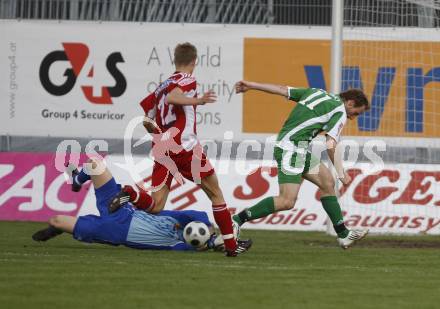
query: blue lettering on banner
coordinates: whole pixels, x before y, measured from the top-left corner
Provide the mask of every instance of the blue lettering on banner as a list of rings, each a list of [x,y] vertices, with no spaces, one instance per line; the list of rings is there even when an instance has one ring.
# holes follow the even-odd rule
[[[304,67],[309,86],[309,87],[314,88],[323,89],[327,89],[326,86],[322,66],[309,65],[305,65]]]
[[[424,76],[422,68],[407,68],[406,119],[405,132],[423,132],[423,113],[424,87],[431,82],[440,82],[440,67],[436,67],[431,70]],[[380,123],[396,72],[396,67],[379,67],[371,100],[371,109],[358,117],[358,127],[360,131],[377,131],[379,127]],[[356,88],[363,89],[363,85],[362,81],[360,68],[355,66],[342,68],[342,82],[341,89],[344,91],[350,88]],[[305,65],[304,68],[309,86],[315,88],[326,89],[326,85],[322,66],[316,65]]]
[[[440,67],[436,67],[431,70],[425,75],[423,75],[423,70],[420,68],[408,68],[407,73],[407,83],[406,114],[406,121],[405,130],[408,132],[423,132],[423,112],[424,108],[423,104],[424,100],[424,87],[429,83],[435,81],[440,83]]]

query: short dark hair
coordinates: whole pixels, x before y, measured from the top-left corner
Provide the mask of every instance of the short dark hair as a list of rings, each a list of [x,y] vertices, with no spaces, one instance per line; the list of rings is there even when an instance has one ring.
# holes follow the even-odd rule
[[[356,103],[354,103],[354,107],[358,107],[365,106],[365,110],[369,110],[370,109],[370,105],[368,100],[364,92],[360,89],[350,89],[340,93],[339,96],[345,101],[352,100]]]
[[[174,64],[177,66],[182,66],[188,65],[197,58],[197,50],[195,46],[190,43],[186,42],[185,43],[179,44],[175,47],[174,52]]]

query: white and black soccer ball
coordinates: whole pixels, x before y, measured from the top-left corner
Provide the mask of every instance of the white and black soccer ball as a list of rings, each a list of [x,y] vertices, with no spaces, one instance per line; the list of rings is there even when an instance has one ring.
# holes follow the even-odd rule
[[[185,242],[197,248],[203,247],[206,244],[210,237],[210,232],[208,227],[205,223],[198,221],[192,221],[186,225],[183,231],[183,235]]]

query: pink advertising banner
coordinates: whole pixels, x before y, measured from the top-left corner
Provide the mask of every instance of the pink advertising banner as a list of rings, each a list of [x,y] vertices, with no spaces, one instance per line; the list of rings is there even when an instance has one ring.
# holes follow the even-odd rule
[[[347,225],[351,228],[369,228],[372,233],[421,234],[440,234],[440,171],[437,165],[422,164],[386,165],[375,173],[369,173],[372,166],[368,163],[359,163],[355,166],[347,169],[353,180],[347,187],[340,188],[339,198]],[[46,221],[53,215],[63,215],[80,216],[90,214],[97,214],[95,197],[89,183],[78,193],[72,192],[62,172],[64,162],[55,163],[56,153],[0,153],[0,221]],[[274,165],[255,160],[211,160],[216,170],[221,188],[231,211],[235,213],[255,204],[267,196],[274,196],[278,194],[277,170]],[[303,183],[294,209],[276,213],[249,223],[244,228],[257,229],[319,231],[325,231],[327,217],[320,203],[317,187],[309,182]],[[192,209],[206,211],[212,220],[211,203],[198,185],[186,180],[183,184],[173,183],[170,189],[166,209]],[[122,184],[133,184],[132,174],[127,171],[126,157],[119,155],[106,155],[105,160],[116,181]],[[87,157],[83,153],[79,161],[80,167]],[[143,174],[151,175],[147,167]],[[146,157],[133,157],[137,161]]]
[[[15,153],[8,152],[4,153],[0,153],[0,220],[27,221],[47,221],[52,215],[61,214],[76,216],[86,196],[88,190],[83,190],[78,193],[71,192],[69,184],[66,181],[64,174],[57,170],[55,164],[56,153]],[[84,161],[86,157],[81,155],[80,162]],[[85,187],[88,189],[89,185]]]

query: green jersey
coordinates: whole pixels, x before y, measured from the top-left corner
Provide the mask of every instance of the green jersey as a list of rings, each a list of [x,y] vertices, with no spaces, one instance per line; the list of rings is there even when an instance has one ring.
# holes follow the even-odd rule
[[[347,117],[343,101],[336,95],[326,92],[325,90],[313,88],[296,88],[288,87],[288,99],[298,102],[297,106],[291,112],[278,135],[277,143],[280,148],[290,148],[294,145],[298,146],[298,143],[303,142],[309,143],[322,131],[326,131],[328,135],[338,141],[343,127],[346,123]]]

